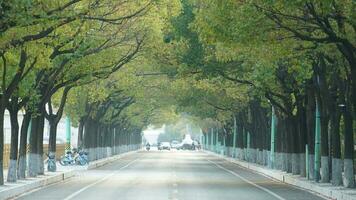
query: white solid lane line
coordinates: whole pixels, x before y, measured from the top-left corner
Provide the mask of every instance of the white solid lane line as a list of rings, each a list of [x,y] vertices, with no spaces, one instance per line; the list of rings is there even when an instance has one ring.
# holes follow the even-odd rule
[[[63,199],[64,200],[69,200],[73,198],[82,192],[86,190],[95,185],[104,181],[110,177],[116,174],[121,170],[126,168],[141,158],[138,158],[130,162],[124,166],[120,168],[116,171],[102,178],[95,182],[90,184],[75,192]]]
[[[280,200],[286,200],[286,199],[282,197],[277,194],[266,188],[256,184],[250,181],[236,173],[228,169],[227,169],[220,165],[210,160],[206,160],[209,162],[213,164],[219,168],[235,176],[249,184],[255,186],[255,187],[260,189],[266,192]]]
[[[49,185],[45,186],[35,189],[32,190],[21,194],[15,197],[8,199],[9,200],[15,200],[20,198],[31,194],[40,190],[46,189],[52,187],[56,186],[56,185],[72,182],[76,179],[69,178],[71,179],[69,179],[62,181],[57,182]]]

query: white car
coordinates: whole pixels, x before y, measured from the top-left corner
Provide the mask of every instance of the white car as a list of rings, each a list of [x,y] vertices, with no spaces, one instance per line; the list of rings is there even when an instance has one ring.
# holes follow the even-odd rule
[[[169,142],[162,142],[159,146],[159,150],[166,150],[164,149],[170,150],[171,148],[171,146]]]
[[[171,142],[171,148],[174,149],[178,149],[180,145],[180,142],[179,142],[175,140]]]

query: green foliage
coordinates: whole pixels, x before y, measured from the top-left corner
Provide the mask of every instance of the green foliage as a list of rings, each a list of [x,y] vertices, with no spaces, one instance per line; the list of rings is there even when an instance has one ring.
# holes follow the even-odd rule
[[[35,109],[39,102],[48,103],[49,99],[56,108],[60,106],[64,88],[71,87],[64,111],[78,123],[88,117],[98,120],[105,124],[138,127],[142,129],[149,125],[176,124],[182,119],[182,115],[190,116],[192,121],[204,129],[212,125],[219,126],[230,122],[233,114],[246,112],[255,99],[265,107],[269,106],[266,97],[282,109],[288,107],[285,112],[295,114],[295,105],[297,97],[305,95],[306,82],[310,81],[315,74],[313,67],[319,55],[323,55],[327,58],[328,66],[342,66],[336,71],[344,78],[349,76],[351,66],[345,64],[345,53],[337,50],[345,43],[355,47],[355,3],[351,0],[337,2],[331,1],[264,1],[260,0],[246,1],[195,0],[117,1],[106,0],[96,1],[52,1],[17,0],[13,1],[2,1],[0,5],[4,11],[0,13],[0,53],[2,57],[0,72],[4,77],[0,87],[4,91],[10,86],[20,68],[22,52],[26,53],[24,72],[12,94],[28,100],[24,107]],[[328,22],[326,30],[318,21],[319,18]],[[331,73],[326,73],[327,79],[331,81]]]

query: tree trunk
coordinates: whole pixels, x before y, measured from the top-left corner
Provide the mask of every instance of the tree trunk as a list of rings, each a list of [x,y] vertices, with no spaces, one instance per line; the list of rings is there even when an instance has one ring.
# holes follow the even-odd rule
[[[299,144],[298,144],[300,141],[298,130],[298,122],[297,117],[293,116],[288,116],[287,123],[288,125],[289,123],[287,130],[289,130],[288,133],[289,134],[288,137],[289,142],[291,151],[289,157],[290,155],[291,163],[291,173],[295,175],[300,174],[300,159],[299,152],[300,154]]]
[[[353,115],[356,116],[356,60],[355,56],[354,49],[350,43],[344,43],[342,44],[337,44],[337,46],[339,50],[344,56],[348,62],[350,67],[351,75],[351,85],[350,83],[351,91],[351,99],[353,110]]]
[[[350,96],[353,108],[354,109],[350,109],[353,110],[353,116],[356,116],[356,62],[354,58],[353,62],[353,66],[351,68],[351,94]]]
[[[302,104],[298,109],[299,115],[298,113],[299,119],[299,125],[300,147],[300,175],[304,177],[306,176],[306,160],[305,156],[306,152],[305,151],[305,147],[307,140],[307,136],[306,117],[306,110],[304,106]]]
[[[275,164],[274,168],[280,170],[282,170],[282,143],[285,141],[282,141],[282,135],[281,126],[282,124],[280,119],[278,115],[275,116],[276,124],[275,147]]]
[[[37,141],[38,134],[37,129],[39,122],[39,116],[36,115],[31,118],[31,127],[29,139],[30,145],[29,159],[28,161],[29,165],[29,169],[28,174],[30,177],[36,177],[38,173],[37,171],[38,167],[37,168],[38,163],[37,159],[38,159],[37,155],[38,151],[38,146],[37,144],[38,140]]]
[[[0,105],[0,185],[4,185],[3,167],[3,163],[4,157],[3,158],[4,146],[4,119],[5,105],[3,101],[2,101]]]
[[[39,121],[37,129],[38,133],[38,140],[37,144],[38,146],[37,150],[38,150],[37,154],[38,158],[38,167],[37,171],[39,175],[44,175],[44,169],[43,154],[44,156],[43,147],[43,143],[44,125],[44,115],[42,111],[41,114],[39,117]]]
[[[318,57],[318,62],[313,66],[315,79],[314,83],[316,90],[316,97],[319,104],[320,110],[320,136],[321,170],[321,182],[326,183],[330,181],[329,158],[329,136],[328,132],[329,118],[329,114],[328,110],[330,102],[330,96],[327,79],[326,78],[326,65],[324,57],[320,54]]]
[[[320,121],[321,127],[321,173],[321,182],[326,183],[330,181],[330,177],[329,172],[330,174],[329,167],[329,152],[328,131],[329,119],[326,113],[327,112],[324,104],[323,106],[322,104],[321,109]]]
[[[83,138],[84,128],[84,124],[83,119],[81,119],[79,120],[78,133],[78,141],[77,143],[78,149],[82,149],[83,147]]]
[[[97,128],[95,122],[89,117],[85,122],[84,128],[85,128],[84,136],[85,148],[86,150],[89,154],[89,160],[91,161],[95,160],[95,143],[97,142],[96,137],[96,132]]]
[[[18,115],[18,110],[16,105],[13,106],[13,107],[9,109],[10,116],[11,130],[11,139],[10,158],[10,164],[8,170],[7,182],[16,182],[17,180],[17,171],[16,173],[17,167],[18,147],[18,139],[19,127],[17,115]]]
[[[57,129],[58,122],[59,121],[55,120],[55,117],[51,117],[48,119],[50,127],[49,144],[48,162],[48,166],[47,167],[48,171],[55,172],[56,170],[56,147]]]
[[[346,107],[344,110],[344,145],[344,153],[345,151],[344,160],[344,175],[345,179],[344,186],[350,188],[354,187],[354,159],[353,161],[354,156],[353,155],[354,151],[353,130],[353,121],[351,113],[351,111]]]
[[[342,185],[343,184],[342,177],[342,164],[341,155],[340,134],[340,112],[337,110],[339,109],[336,104],[334,107],[334,112],[331,112],[330,115],[331,122],[330,127],[330,131],[332,135],[332,179],[331,181],[333,185],[338,186]]]
[[[67,95],[71,87],[66,87],[63,92],[58,110],[56,114],[53,113],[51,97],[49,97],[48,102],[47,102],[49,114],[47,115],[46,116],[50,126],[49,144],[48,159],[48,165],[47,167],[48,171],[55,172],[56,170],[56,147],[57,131],[57,127],[60,120],[62,116],[64,108],[66,101]],[[43,117],[47,111],[43,108]],[[43,130],[40,132],[43,138]],[[43,141],[40,143],[43,144]]]
[[[309,170],[308,175],[309,173],[309,179],[314,179],[314,154],[315,130],[315,98],[314,94],[313,89],[309,88],[307,88],[306,107],[306,123],[308,144],[309,160]]]
[[[26,159],[27,147],[27,135],[30,123],[31,117],[31,112],[30,114],[27,110],[26,113],[24,116],[21,127],[20,144],[19,155],[18,162],[18,166],[17,175],[18,179],[24,179],[26,175],[26,169],[27,163]]]
[[[279,128],[281,128],[277,131],[281,133],[281,170],[288,172],[290,172],[288,169],[288,155],[290,146],[289,145],[290,141],[289,141],[287,136],[288,131],[286,125],[286,120],[281,116],[279,119]]]
[[[243,127],[241,123],[238,123],[237,128],[237,136],[236,134],[237,142],[237,157],[241,160],[245,159],[243,157],[244,142],[243,138],[244,140],[243,133]]]
[[[286,137],[286,141],[287,159],[286,158],[287,164],[287,173],[297,173],[295,172],[297,171],[293,171],[293,156],[295,160],[296,158],[296,157],[292,155],[296,152],[296,147],[297,145],[295,144],[294,137],[297,137],[295,133],[294,120],[293,122],[292,116],[288,116],[284,123],[285,123],[286,127],[285,128],[286,132],[285,133]],[[294,168],[294,170],[298,169],[296,168]]]

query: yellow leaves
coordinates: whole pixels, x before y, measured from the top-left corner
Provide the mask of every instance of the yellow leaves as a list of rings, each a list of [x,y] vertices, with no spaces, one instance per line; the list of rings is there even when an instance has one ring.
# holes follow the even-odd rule
[[[154,5],[154,13],[157,13],[164,18],[168,20],[172,17],[174,17],[180,14],[181,12],[181,4],[180,0],[158,0],[153,3]]]

